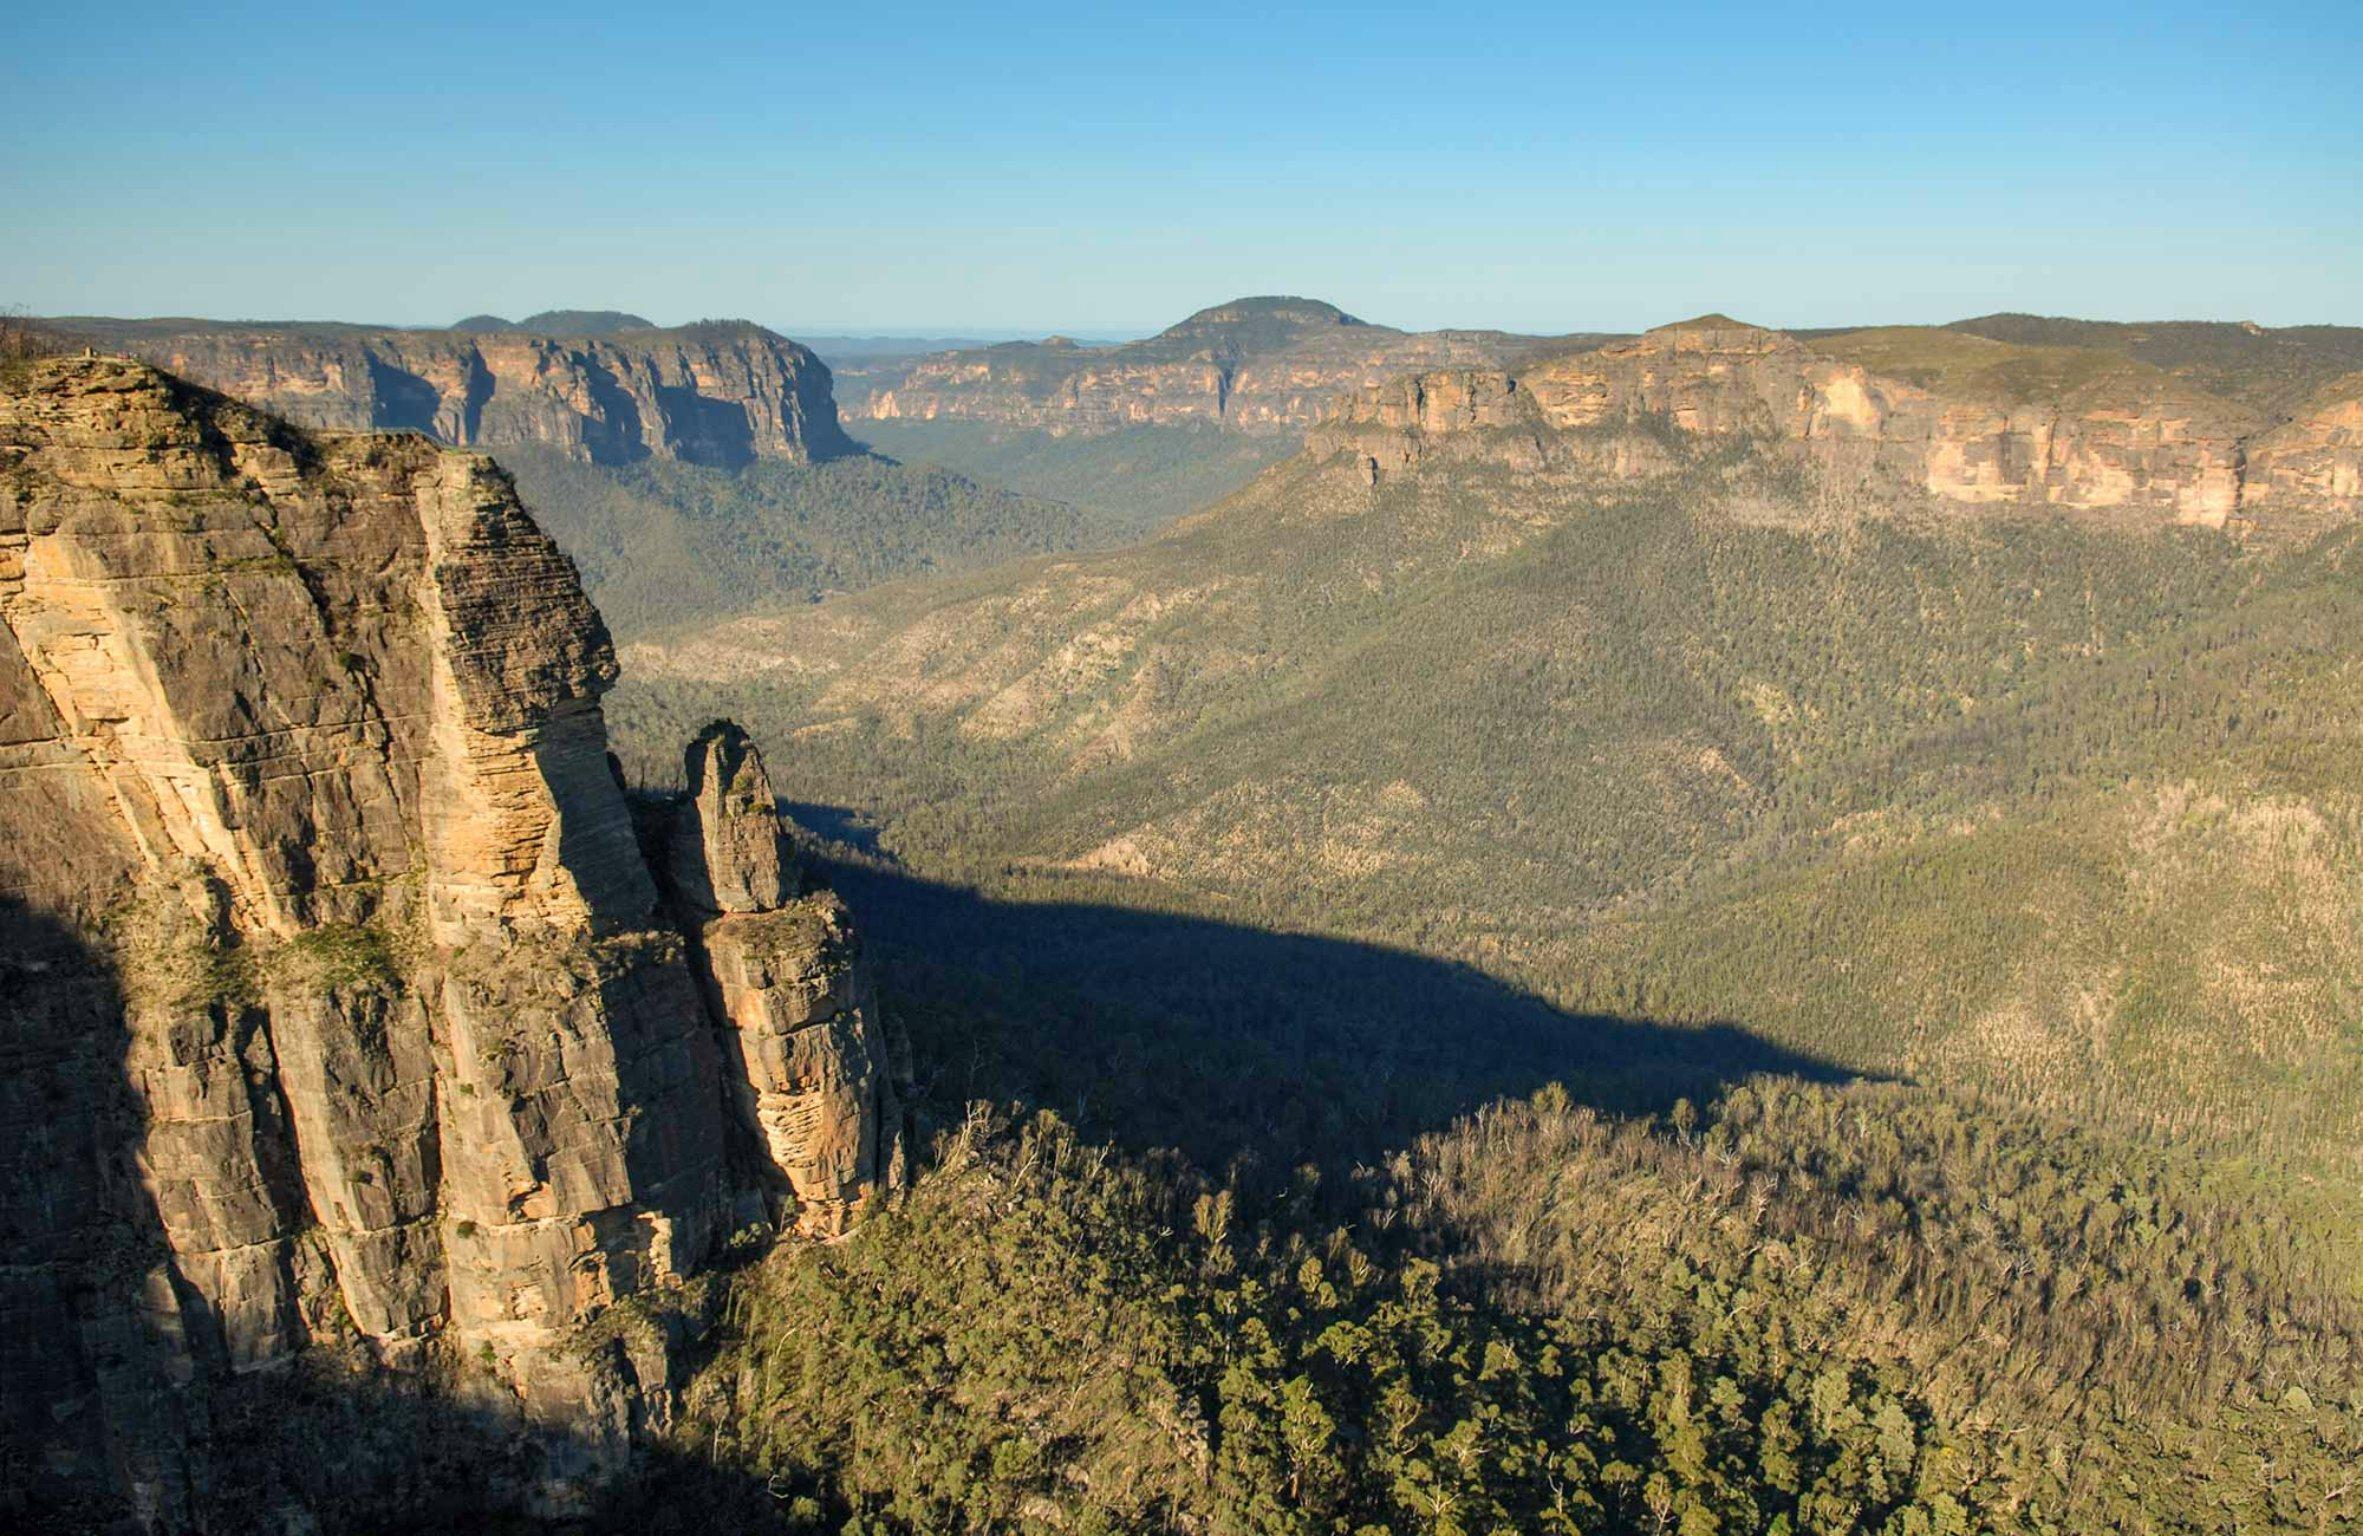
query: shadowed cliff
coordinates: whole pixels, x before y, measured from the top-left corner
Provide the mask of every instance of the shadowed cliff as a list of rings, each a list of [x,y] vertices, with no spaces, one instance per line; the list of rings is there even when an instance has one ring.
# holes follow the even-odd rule
[[[1612,1110],[1655,1111],[1762,1072],[1834,1081],[1841,1073],[1731,1026],[1677,1030],[1610,1016],[1572,1016],[1460,966],[1373,946],[1109,906],[1011,904],[849,861],[821,867],[854,911],[881,979],[884,1006],[914,1031],[925,1113],[946,1124],[976,1097],[1059,1113],[1131,1152],[1179,1147],[1210,1169],[1231,1168],[1244,1191],[1275,1188],[1308,1161],[1340,1173],[1495,1101],[1560,1082],[1574,1100]],[[186,1327],[115,1282],[78,1286],[20,1269],[9,1271],[8,1520],[29,1530],[231,1530],[291,1519],[322,1532],[683,1530],[721,1519],[737,1530],[791,1529],[789,1512],[760,1478],[712,1466],[679,1446],[644,1446],[623,1477],[601,1484],[598,1470],[616,1466],[607,1427],[530,1422],[514,1401],[465,1391],[432,1375],[391,1375],[325,1348],[266,1373],[173,1375]],[[105,962],[63,926],[12,902],[0,914],[11,981],[40,966],[41,986],[13,988],[0,1013],[10,1115],[52,1128],[14,1151],[5,1182],[9,1230],[29,1242],[82,1243],[71,1229],[38,1236],[60,1192],[122,1221],[94,1237],[144,1257],[177,1292],[153,1206],[137,1180],[141,1132],[124,1079],[130,1042]],[[699,1289],[657,1315],[676,1384],[706,1355],[721,1292]],[[137,1497],[93,1496],[89,1480],[20,1475],[59,1456],[64,1423],[87,1470],[111,1463],[145,1474]],[[73,1397],[70,1362],[41,1359],[48,1337],[112,1361],[117,1396]],[[586,1347],[629,1371],[630,1336],[593,1325]]]

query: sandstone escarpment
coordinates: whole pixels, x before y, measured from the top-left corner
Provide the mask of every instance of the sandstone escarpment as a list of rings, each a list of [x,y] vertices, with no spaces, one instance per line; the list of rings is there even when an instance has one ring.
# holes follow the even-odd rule
[[[662,1406],[662,1381],[569,1346],[575,1329],[617,1300],[680,1284],[731,1232],[767,1219],[838,1231],[899,1154],[887,1047],[832,897],[798,897],[774,812],[733,800],[749,835],[709,837],[707,905],[667,905],[609,761],[598,699],[616,673],[608,636],[565,561],[490,461],[409,436],[311,435],[137,363],[94,359],[42,362],[0,392],[0,909],[8,966],[0,1001],[12,1125],[47,1124],[0,1159],[0,1216],[13,1243],[0,1275],[0,1340],[10,1367],[49,1384],[37,1421],[8,1425],[52,1474],[116,1486],[168,1525],[192,1382],[272,1367],[324,1346],[390,1366],[434,1364],[482,1380],[511,1411],[614,1437]],[[764,954],[736,968],[710,1013],[708,956]],[[742,916],[812,940],[716,935]]]
[[[1537,468],[1543,460],[1543,416],[1532,395],[1513,375],[1495,368],[1416,374],[1346,396],[1307,436],[1307,451],[1320,458],[1347,451],[1356,455],[1369,479],[1413,469],[1433,450],[1498,457],[1516,467]]]
[[[916,359],[846,404],[851,414],[872,419],[960,420],[1055,433],[1098,433],[1127,426],[1205,424],[1258,433],[1297,432],[1315,423],[1340,396],[1413,372],[1498,364],[1528,344],[1525,339],[1476,330],[1412,334],[1362,322],[1328,305],[1300,299],[1247,299],[1201,311],[1154,337],[1109,348],[1083,349],[1058,337],[1041,344],[1018,343]]]
[[[602,464],[664,458],[731,469],[763,457],[805,462],[853,451],[839,427],[829,371],[810,351],[763,328],[742,322],[713,322],[677,328],[602,327],[594,334],[549,334],[518,330],[379,330],[337,325],[247,325],[79,320],[73,328],[113,347],[309,427],[342,430],[415,430],[457,446],[534,445]]]
[[[2356,503],[2354,401],[2333,389],[2298,419],[2274,428],[2248,408],[2204,394],[2164,372],[2126,359],[2068,348],[2021,347],[1951,332],[1857,332],[1812,343],[1712,315],[1595,349],[1543,357],[1514,369],[1434,374],[1364,390],[1341,402],[1308,439],[1315,455],[1350,455],[1367,477],[1408,469],[1439,452],[1482,457],[1524,469],[1569,462],[1622,475],[1653,473],[1671,462],[1659,442],[1757,444],[1809,469],[1825,494],[1883,504],[1917,497],[1956,507],[2039,506],[2216,527],[2298,523],[2306,512],[2350,512]]]
[[[2250,441],[2244,487],[2248,500],[2272,512],[2316,506],[2353,506],[2363,499],[2363,374],[2352,375],[2324,389],[2301,407],[2292,419]]]

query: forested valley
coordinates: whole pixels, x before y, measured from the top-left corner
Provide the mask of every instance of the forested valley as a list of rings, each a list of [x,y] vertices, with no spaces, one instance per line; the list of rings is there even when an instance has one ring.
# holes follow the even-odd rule
[[[2363,1435],[2357,1127],[2353,636],[2362,594],[2352,533],[2257,549],[2203,531],[2126,535],[2039,519],[1770,525],[1727,515],[1728,463],[1644,494],[1520,501],[1478,477],[1380,490],[1350,521],[1324,515],[1329,482],[1296,465],[1145,545],[869,592],[832,619],[749,620],[682,650],[648,646],[609,705],[629,775],[660,787],[676,772],[653,743],[714,712],[755,729],[815,853],[865,924],[885,1003],[914,1035],[930,1170],[851,1247],[775,1259],[732,1291],[698,1397],[699,1461],[762,1478],[767,1516],[795,1529],[1979,1531],[2339,1529]]]

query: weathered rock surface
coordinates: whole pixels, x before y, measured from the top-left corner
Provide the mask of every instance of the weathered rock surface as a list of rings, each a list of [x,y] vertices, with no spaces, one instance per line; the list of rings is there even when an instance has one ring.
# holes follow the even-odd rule
[[[2250,441],[2243,490],[2248,501],[2274,513],[2311,506],[2352,507],[2363,501],[2363,372],[2332,383],[2304,404],[2290,420]]]
[[[605,465],[663,458],[730,469],[762,457],[804,462],[854,451],[839,426],[829,370],[808,350],[759,326],[741,322],[711,322],[669,329],[620,324],[636,317],[575,316],[586,330],[551,333],[517,329],[389,330],[340,325],[246,325],[204,322],[73,320],[72,331],[309,427],[342,430],[414,430],[457,446],[536,445]]]
[[[1565,461],[1625,474],[1650,474],[1670,462],[1657,440],[1759,443],[1811,468],[1824,494],[1888,503],[1915,496],[1954,506],[2044,506],[2214,527],[2303,522],[2307,511],[2352,512],[2357,499],[2357,392],[2334,386],[2297,418],[2276,426],[2248,407],[2205,394],[2167,373],[2127,358],[2069,348],[2022,347],[1955,332],[1868,331],[1806,341],[1711,315],[1592,350],[1547,355],[1511,369],[1442,372],[1365,389],[1341,401],[1307,439],[1316,456],[1349,455],[1367,478],[1411,469],[1435,454],[1483,457],[1522,470]]]
[[[757,1127],[770,1170],[789,1192],[800,1229],[816,1236],[842,1233],[865,1200],[897,1181],[902,1162],[899,1131],[903,1118],[894,1082],[909,1071],[892,1060],[888,1038],[855,959],[855,942],[845,909],[828,891],[799,895],[800,877],[760,755],[739,727],[723,722],[702,733],[686,753],[688,795],[678,810],[668,861],[675,905],[695,925],[693,947],[714,1015],[724,1023],[731,1081],[745,1120]]]
[[[692,742],[685,755],[685,781],[688,786],[670,851],[670,870],[677,904],[685,911],[706,915],[767,912],[781,907],[797,894],[798,876],[793,852],[777,814],[776,798],[756,747],[736,725],[718,721]]]
[[[1253,298],[1203,310],[1154,337],[1110,348],[1084,349],[1063,338],[948,353],[912,360],[845,403],[850,415],[872,419],[953,419],[1061,433],[1097,433],[1131,425],[1207,423],[1249,432],[1289,433],[1311,426],[1341,396],[1411,372],[1499,364],[1533,345],[1532,339],[1479,331],[1404,332],[1363,322],[1327,304],[1294,298]]]
[[[598,698],[616,675],[609,638],[566,562],[490,461],[409,435],[312,435],[134,362],[103,359],[42,362],[0,388],[0,1101],[15,1128],[0,1159],[0,1344],[9,1370],[10,1436],[63,1483],[112,1484],[155,1524],[172,1525],[194,1381],[270,1368],[324,1344],[394,1366],[431,1363],[482,1379],[511,1413],[620,1437],[663,1381],[621,1379],[568,1340],[611,1302],[679,1284],[736,1228],[767,1218],[833,1232],[890,1174],[899,1146],[888,1048],[833,897],[801,897],[760,764],[742,738],[710,734],[713,795],[683,812],[703,832],[700,896],[679,919],[661,898],[608,759]]]

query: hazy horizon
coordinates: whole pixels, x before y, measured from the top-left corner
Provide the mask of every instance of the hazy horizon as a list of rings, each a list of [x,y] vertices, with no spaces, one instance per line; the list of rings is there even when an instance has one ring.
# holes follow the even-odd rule
[[[1030,326],[936,325],[783,322],[758,316],[715,313],[653,314],[648,306],[592,302],[549,305],[501,318],[515,322],[545,311],[629,313],[667,329],[707,321],[747,320],[792,340],[925,341],[986,345],[1061,337],[1088,346],[1110,346],[1154,336],[1195,312],[1240,298],[1265,296],[1240,294],[1216,299],[1160,320],[1126,325],[1089,325],[1055,322]],[[2221,313],[2111,315],[2041,308],[1910,316],[1831,317],[1783,322],[1745,313],[1731,315],[1740,322],[1800,333],[1900,326],[1941,326],[2008,313],[2050,318],[2142,325],[2203,323],[2256,324],[2273,330],[2363,324],[2363,319],[2325,318],[2265,322],[2248,315]],[[498,313],[481,307],[441,319],[393,320],[367,314],[199,314],[183,312],[43,311],[18,306],[30,319],[64,321],[80,319],[148,323],[178,320],[231,325],[337,325],[394,330],[441,330],[461,319]],[[1361,321],[1403,330],[1495,330],[1517,335],[1635,334],[1709,313],[1730,313],[1725,306],[1712,306],[1615,325],[1520,328],[1478,325],[1448,319],[1437,325],[1415,327],[1338,305]],[[1288,296],[1326,300],[1321,293]]]
[[[1297,292],[1404,329],[1633,330],[1710,309],[1784,327],[1950,320],[2007,310],[2103,319],[2220,318],[2274,325],[2363,322],[2363,201],[2353,194],[2363,109],[2344,81],[2363,35],[2355,9],[2303,4],[2242,12],[2026,7],[1990,14],[1966,37],[1920,14],[1857,18],[1823,36],[1743,7],[1700,7],[1676,19],[1519,6],[1443,30],[1429,9],[1223,9],[1083,20],[1054,9],[808,13],[776,24],[697,7],[602,20],[547,6],[409,13],[25,9],[0,25],[12,103],[1,164],[0,304],[39,313],[361,318],[396,325],[621,303],[657,319],[788,316],[813,334],[1139,335],[1231,295]]]

